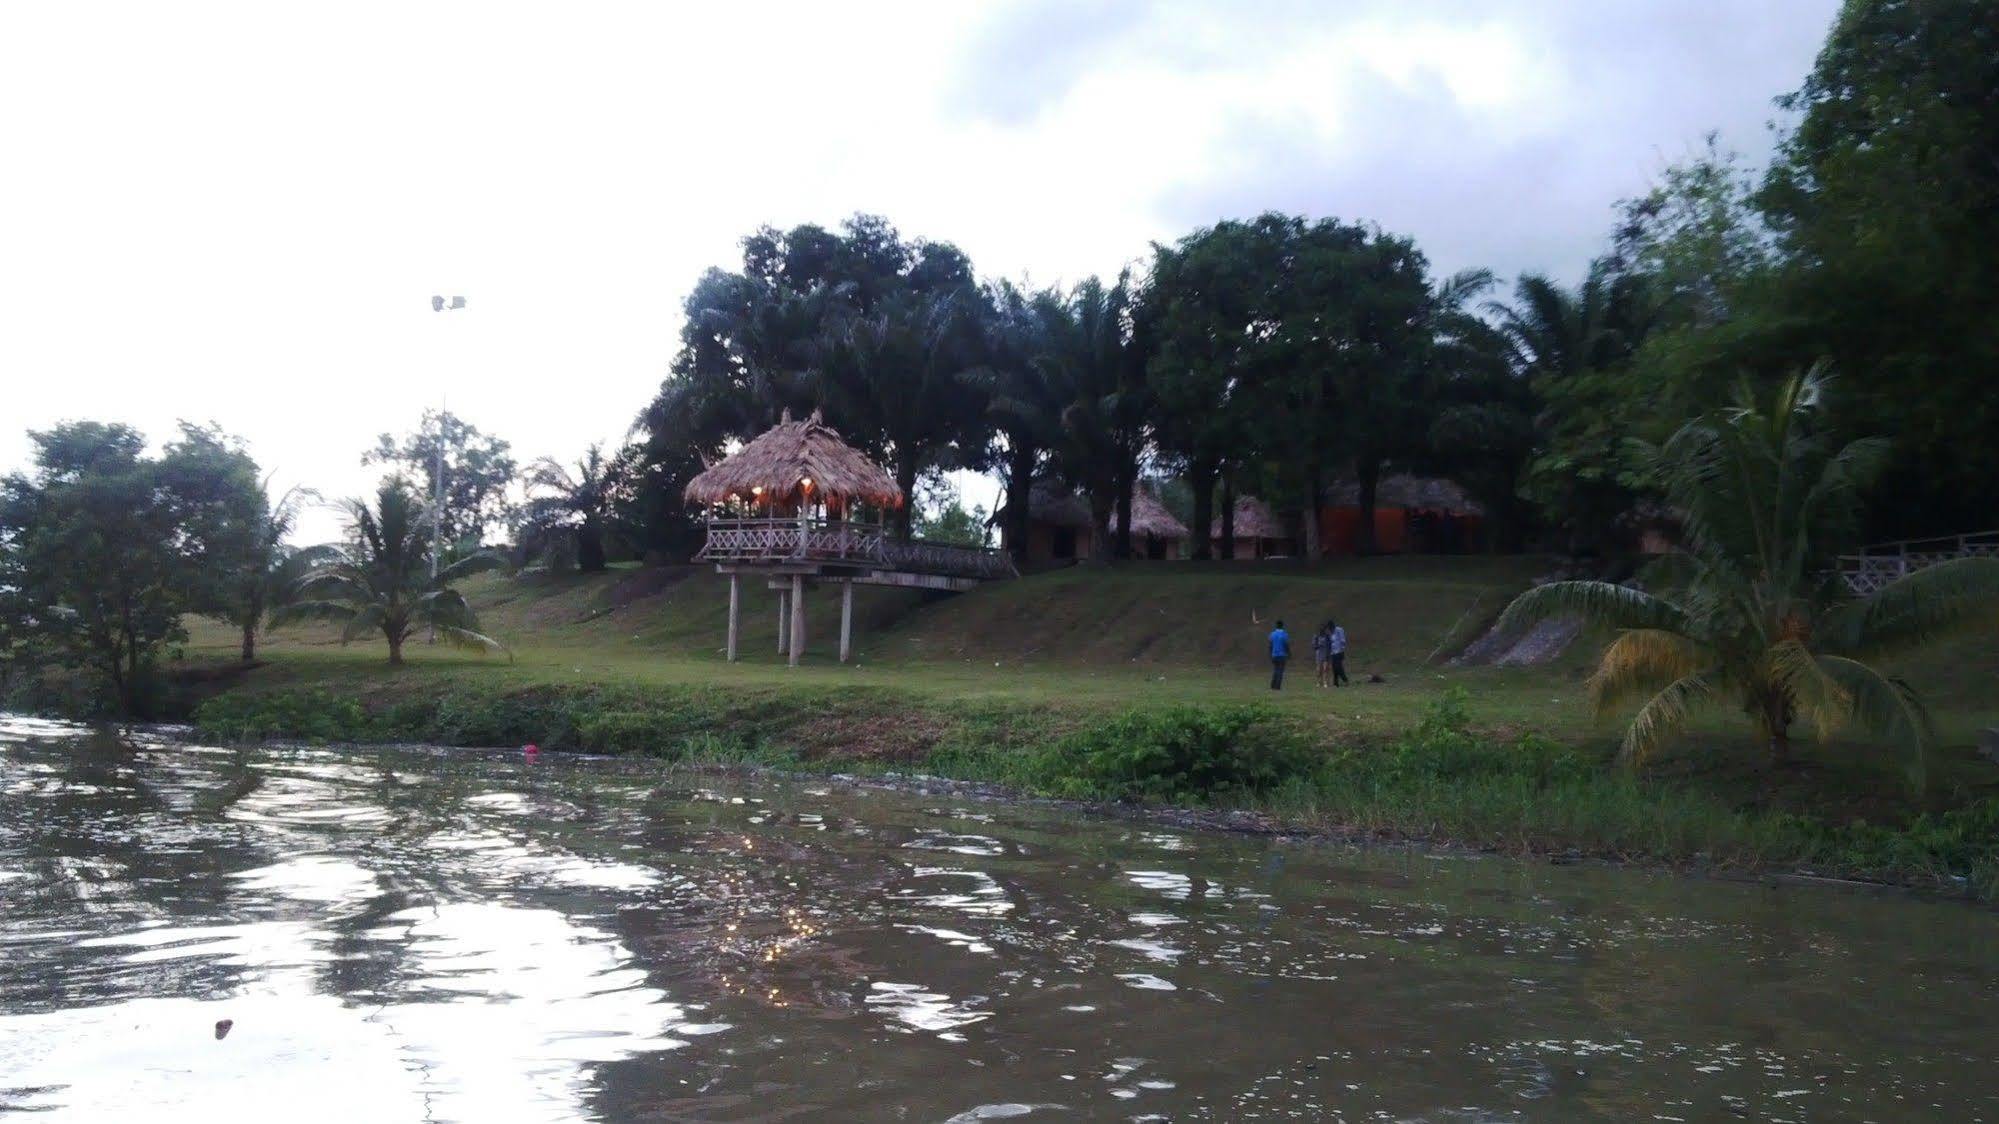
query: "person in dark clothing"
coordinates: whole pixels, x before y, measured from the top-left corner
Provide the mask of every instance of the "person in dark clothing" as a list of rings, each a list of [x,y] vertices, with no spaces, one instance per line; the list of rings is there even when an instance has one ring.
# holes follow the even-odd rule
[[[1344,629],[1329,619],[1327,623],[1328,635],[1328,652],[1331,664],[1333,686],[1337,687],[1351,683],[1344,666],[1347,649],[1347,636]]]
[[[1269,637],[1270,655],[1273,669],[1271,683],[1271,690],[1281,690],[1283,678],[1289,652],[1289,639],[1282,620],[1278,619]]]

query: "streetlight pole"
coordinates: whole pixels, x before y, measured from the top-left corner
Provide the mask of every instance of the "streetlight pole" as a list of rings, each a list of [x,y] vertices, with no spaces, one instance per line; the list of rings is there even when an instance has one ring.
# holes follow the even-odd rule
[[[444,465],[443,456],[448,410],[448,397],[443,397],[441,403],[434,448],[432,529],[432,552],[430,560],[430,580],[434,588],[440,568],[441,548],[441,529],[444,513]],[[466,298],[460,294],[447,298],[433,294],[431,303],[434,313],[466,308]],[[428,643],[435,644],[436,635],[434,620],[428,629]]]

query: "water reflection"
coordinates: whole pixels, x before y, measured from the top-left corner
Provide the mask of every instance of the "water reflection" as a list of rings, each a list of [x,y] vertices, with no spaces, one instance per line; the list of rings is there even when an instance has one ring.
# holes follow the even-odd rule
[[[50,723],[0,721],[0,1110],[47,1110],[57,1119],[233,1120],[248,1114],[359,1120],[1193,1119],[1999,1119],[1993,1083],[1999,921],[1970,908],[1707,884],[1612,871],[1297,848],[1089,821],[1043,810],[908,799],[828,785],[684,783],[618,764],[404,751],[218,750],[104,736]]]

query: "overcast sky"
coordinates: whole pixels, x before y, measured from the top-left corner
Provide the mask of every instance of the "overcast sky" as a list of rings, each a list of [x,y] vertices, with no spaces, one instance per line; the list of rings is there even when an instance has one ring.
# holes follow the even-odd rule
[[[1829,25],[1837,0],[1484,0],[1473,2],[870,4],[129,4],[0,5],[0,470],[26,461],[25,429],[71,418],[122,419],[161,439],[179,418],[214,421],[241,435],[278,479],[351,495],[372,482],[357,457],[379,431],[406,431],[435,402],[512,442],[522,461],[617,439],[658,384],[676,344],[682,298],[705,266],[736,262],[738,238],[760,224],[833,223],[860,209],[887,215],[907,234],[957,242],[985,275],[1064,281],[1117,268],[1196,226],[1271,209],[1370,221],[1415,237],[1439,269],[1541,270],[1572,281],[1601,246],[1617,199],[1634,194],[1711,129],[1757,161],[1768,152],[1773,97],[1798,85]],[[465,311],[433,314],[430,294],[466,294]]]

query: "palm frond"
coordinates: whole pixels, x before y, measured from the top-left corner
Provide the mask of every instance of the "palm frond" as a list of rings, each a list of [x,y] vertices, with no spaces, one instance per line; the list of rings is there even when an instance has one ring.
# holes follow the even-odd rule
[[[513,663],[513,655],[510,649],[498,640],[467,628],[463,628],[440,625],[436,630],[439,636],[455,646],[489,653],[494,652],[505,653]]]
[[[1821,741],[1830,737],[1852,715],[1853,699],[1842,683],[1827,670],[1820,657],[1800,640],[1786,639],[1771,646],[1765,654],[1765,663],[1771,680],[1782,686],[1792,699],[1798,716],[1812,723]]]
[[[1872,732],[1898,740],[1912,750],[1907,772],[1912,785],[1919,792],[1926,786],[1929,751],[1936,740],[1929,713],[1914,690],[1905,681],[1888,677],[1863,662],[1839,656],[1822,656],[1826,671],[1849,694],[1853,717]]]
[[[270,616],[266,627],[275,628],[308,621],[329,622],[345,622],[351,619],[360,611],[351,603],[343,601],[314,599],[297,601],[278,607]]]
[[[1686,633],[1691,621],[1680,607],[1646,592],[1610,582],[1596,581],[1558,581],[1539,586],[1518,596],[1503,613],[1498,625],[1503,631],[1524,627],[1553,617],[1575,615],[1592,624],[1629,629],[1656,629]]]
[[[1865,599],[1838,606],[1828,613],[1820,629],[1823,647],[1838,653],[1857,656],[1877,656],[1911,649],[1964,632],[1981,629],[1999,632],[1999,558],[1977,557],[1950,560],[1915,571],[1887,585]]]
[[[1661,629],[1627,629],[1606,650],[1587,684],[1594,706],[1601,714],[1629,697],[1643,691],[1656,692],[1671,683],[1712,664],[1714,660],[1713,653],[1700,643],[1680,633]]]
[[[504,569],[508,566],[507,560],[497,552],[481,550],[461,558],[442,568],[431,583],[435,586],[441,586],[480,573]]]
[[[1627,730],[1619,751],[1619,760],[1634,766],[1644,764],[1666,738],[1681,728],[1694,708],[1715,699],[1718,674],[1714,669],[1704,669],[1675,680],[1655,694],[1634,717]]]

